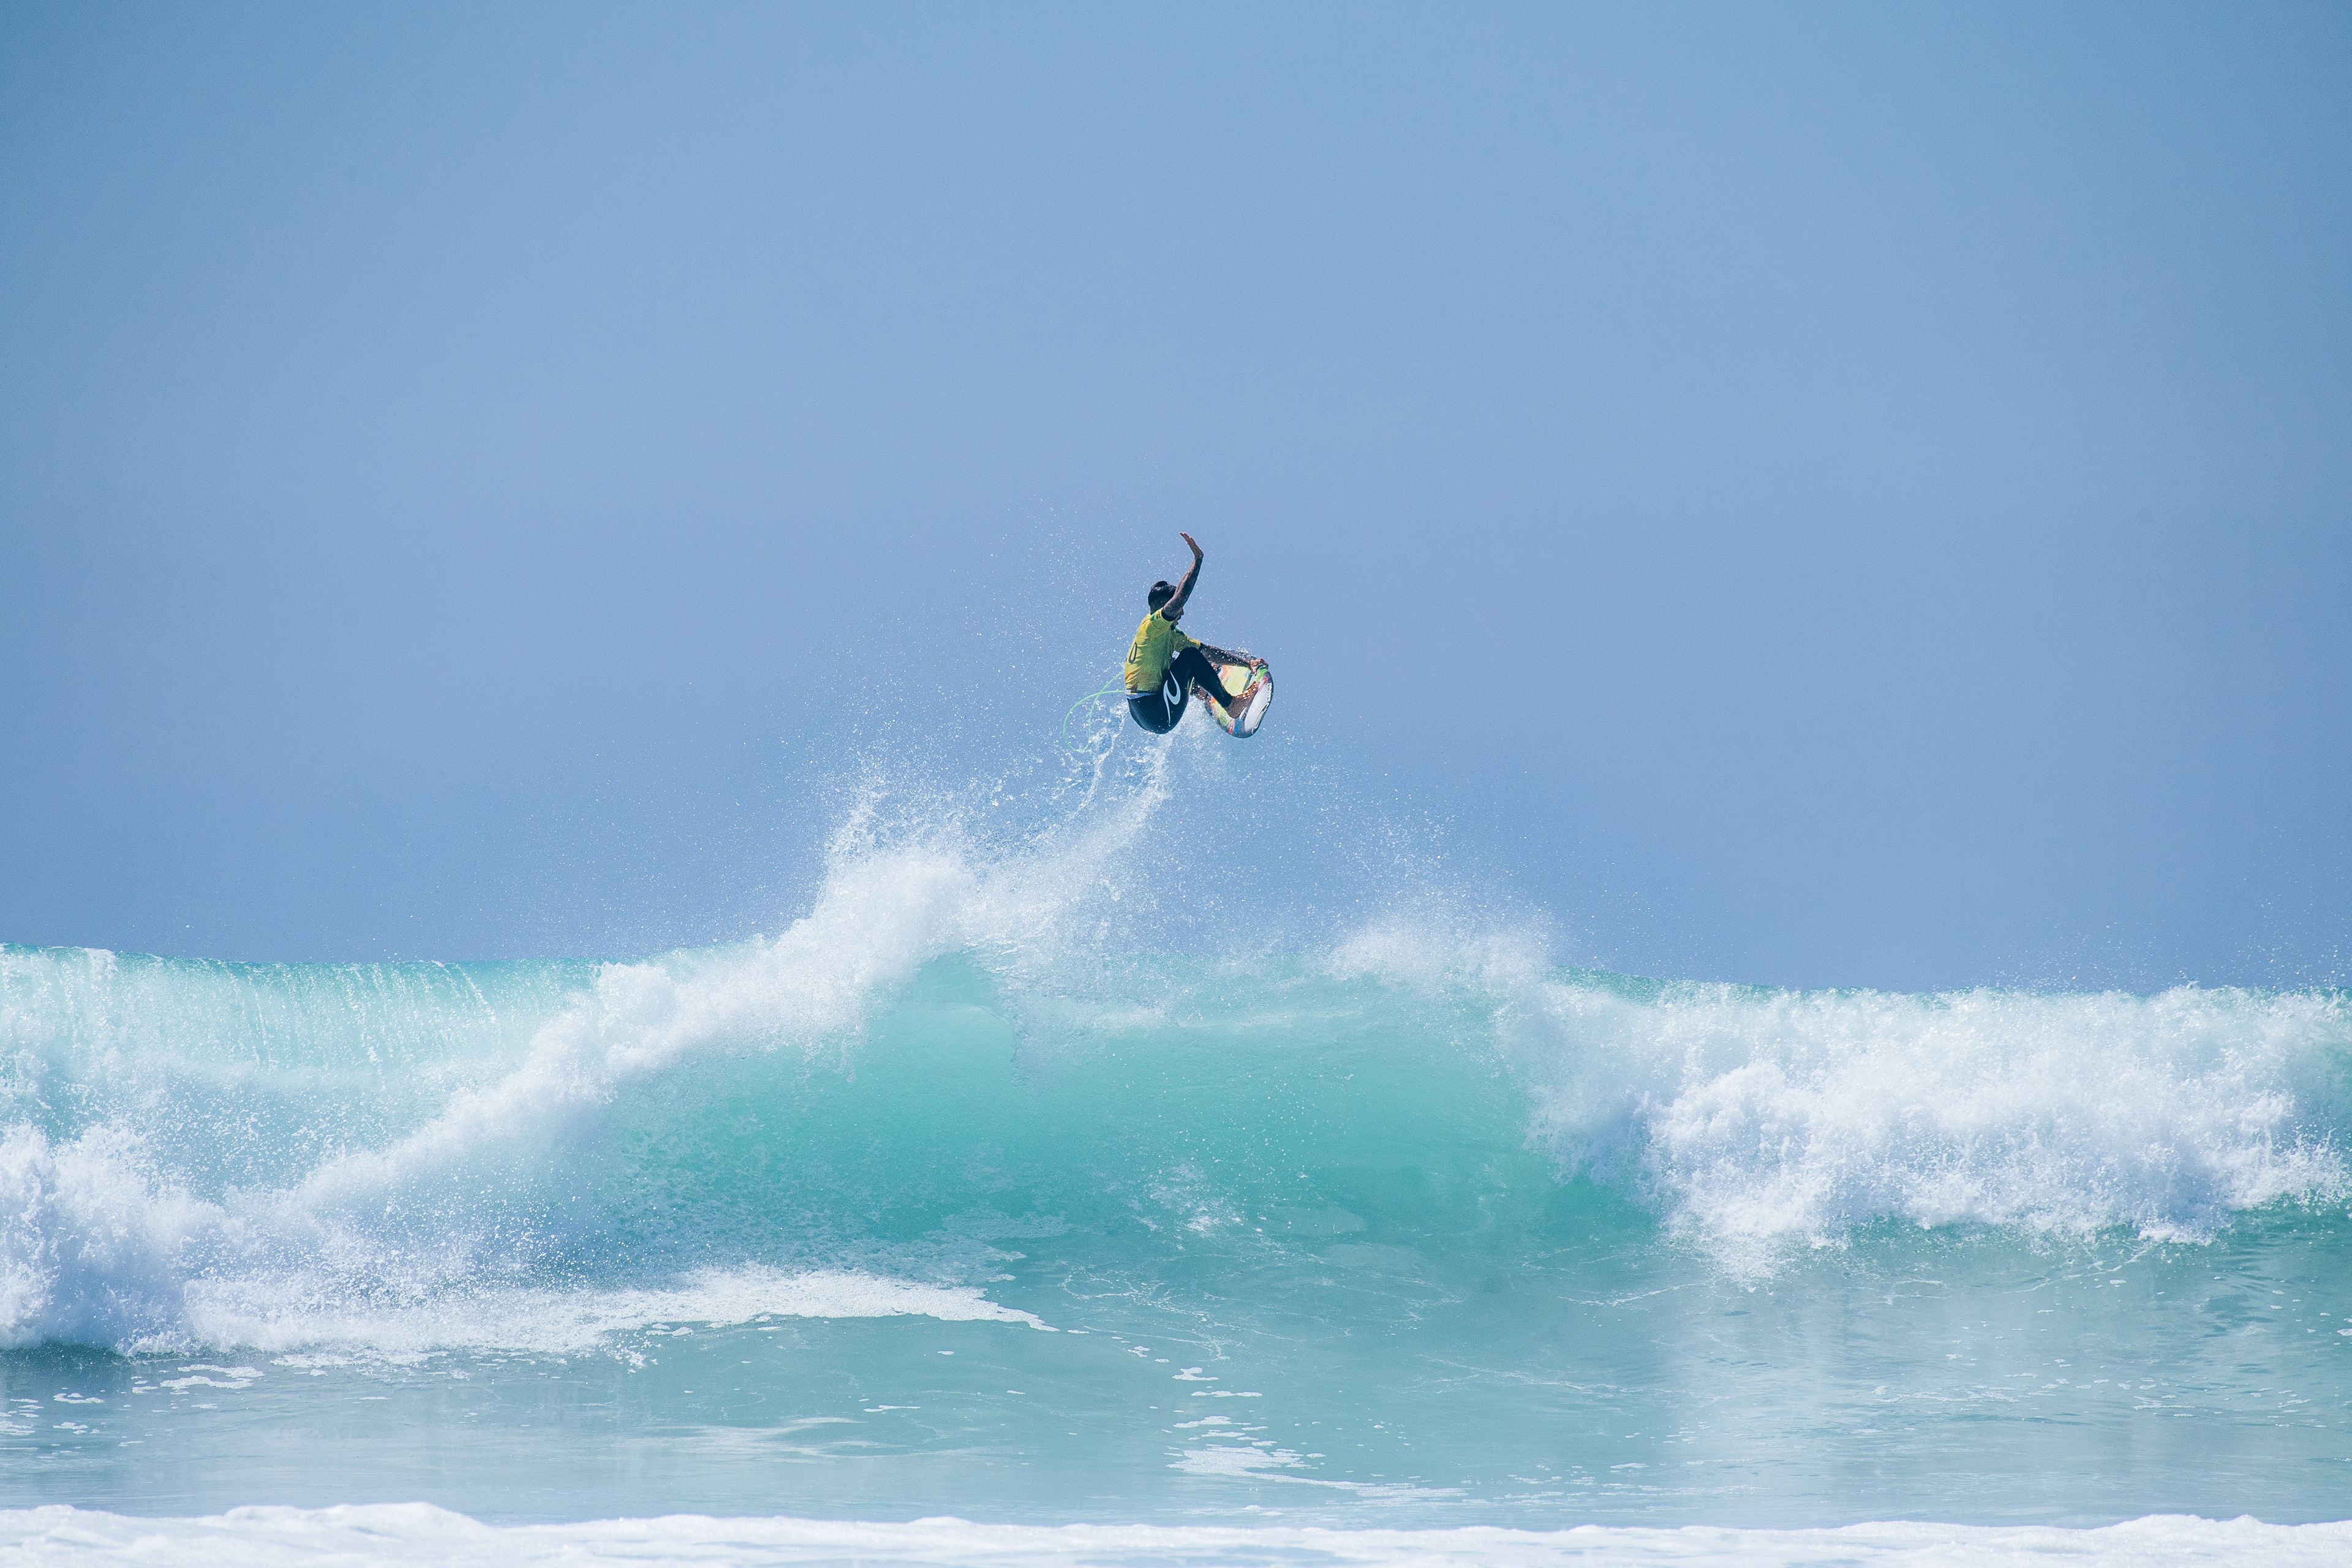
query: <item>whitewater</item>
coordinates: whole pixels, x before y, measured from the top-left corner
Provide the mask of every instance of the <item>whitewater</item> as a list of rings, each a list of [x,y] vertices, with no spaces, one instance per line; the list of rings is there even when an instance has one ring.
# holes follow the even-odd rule
[[[1353,832],[1313,830],[1234,864],[1170,854],[1189,798],[1283,782],[1199,722],[1162,741],[1119,734],[1115,718],[1037,777],[914,787],[871,767],[831,797],[822,885],[777,934],[633,961],[273,965],[9,945],[0,971],[0,1561],[932,1563],[2350,1561],[2352,1403],[2352,995],[2185,986],[2156,994],[1792,992],[1566,966],[1547,916]]]

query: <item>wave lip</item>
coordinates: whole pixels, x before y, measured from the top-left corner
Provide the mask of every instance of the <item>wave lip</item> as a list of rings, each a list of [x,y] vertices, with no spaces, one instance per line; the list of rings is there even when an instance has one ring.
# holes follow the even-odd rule
[[[1080,1525],[1058,1527],[979,1524],[945,1517],[898,1524],[788,1518],[718,1519],[692,1514],[499,1528],[423,1502],[325,1508],[247,1507],[201,1519],[142,1519],[60,1506],[0,1511],[0,1532],[15,1563],[67,1565],[161,1554],[191,1564],[327,1559],[354,1566],[431,1563],[456,1568],[507,1568],[509,1564],[710,1561],[748,1568],[850,1561],[915,1565],[1024,1564],[1108,1568],[1182,1561],[1303,1561],[1374,1568],[1477,1563],[1482,1568],[1543,1568],[1591,1562],[1784,1568],[1829,1561],[1875,1568],[2053,1561],[2098,1568],[2158,1568],[2171,1563],[2324,1568],[2352,1555],[2352,1521],[2276,1526],[2255,1520],[2155,1514],[2099,1528],[1966,1526],[1901,1521],[1799,1530],[1583,1526],[1552,1532],[1480,1527],[1427,1531]]]

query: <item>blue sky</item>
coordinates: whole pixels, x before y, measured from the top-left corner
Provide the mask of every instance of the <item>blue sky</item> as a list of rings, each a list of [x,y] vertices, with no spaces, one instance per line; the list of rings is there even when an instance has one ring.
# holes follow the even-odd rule
[[[634,952],[773,929],[804,900],[824,810],[810,784],[887,718],[950,773],[1046,751],[1066,703],[1097,685],[1188,528],[1211,552],[1193,627],[1276,658],[1282,698],[1251,766],[1317,781],[1561,922],[1567,956],[1642,972],[1795,984],[2316,983],[2347,975],[2352,695],[2352,22],[2341,6],[13,6],[0,13],[0,647],[10,679],[0,817],[0,939],[248,959]]]

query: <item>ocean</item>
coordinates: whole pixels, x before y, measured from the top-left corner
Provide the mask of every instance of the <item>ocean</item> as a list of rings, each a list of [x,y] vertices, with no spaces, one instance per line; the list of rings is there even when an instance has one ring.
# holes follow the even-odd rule
[[[2352,1561],[2352,995],[2331,990],[1799,992],[1567,966],[1543,912],[1324,828],[1327,855],[1179,856],[1177,799],[1235,786],[1234,744],[1196,723],[1165,742],[1107,742],[1034,790],[985,780],[924,795],[862,781],[832,800],[822,884],[773,935],[630,961],[257,964],[10,945],[0,966],[0,1562],[1813,1563]]]

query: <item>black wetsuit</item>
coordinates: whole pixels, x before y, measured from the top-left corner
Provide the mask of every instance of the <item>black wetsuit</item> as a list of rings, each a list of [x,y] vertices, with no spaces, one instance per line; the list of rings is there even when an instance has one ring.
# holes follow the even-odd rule
[[[1171,661],[1160,687],[1151,692],[1128,694],[1129,710],[1139,726],[1153,733],[1166,733],[1175,729],[1188,704],[1191,686],[1196,681],[1209,690],[1223,691],[1217,667],[1197,646],[1181,650]]]

